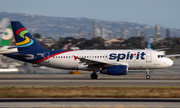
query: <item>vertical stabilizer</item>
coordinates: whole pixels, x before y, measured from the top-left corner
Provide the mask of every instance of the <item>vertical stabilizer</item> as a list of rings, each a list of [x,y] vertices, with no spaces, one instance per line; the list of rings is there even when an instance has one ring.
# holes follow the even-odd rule
[[[65,44],[63,48],[60,50],[68,50],[68,46],[70,45],[66,44]]]
[[[2,35],[0,45],[5,46],[11,46],[14,39],[12,28],[11,24],[10,26],[9,24],[8,28],[5,29]]]
[[[17,48],[18,48],[18,51],[22,52],[20,51],[35,52],[41,51],[45,51],[47,50],[43,48],[35,39],[27,30],[21,23],[22,22],[16,21],[11,21],[11,23],[15,39]]]
[[[7,27],[9,23],[7,22],[9,22],[9,18],[3,18],[0,23],[0,37],[1,37],[4,31]]]

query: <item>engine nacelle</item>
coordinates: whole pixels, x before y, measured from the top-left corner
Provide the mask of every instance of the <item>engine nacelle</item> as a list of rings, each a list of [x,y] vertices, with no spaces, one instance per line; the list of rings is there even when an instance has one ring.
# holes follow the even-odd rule
[[[127,65],[115,65],[113,66],[107,67],[107,68],[102,70],[101,72],[102,74],[115,75],[127,75],[128,71],[128,69]]]

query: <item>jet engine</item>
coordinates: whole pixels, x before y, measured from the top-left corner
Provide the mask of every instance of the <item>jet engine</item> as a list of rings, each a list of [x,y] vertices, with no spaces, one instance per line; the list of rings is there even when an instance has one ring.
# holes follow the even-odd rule
[[[113,65],[115,66],[111,66],[104,69],[101,70],[103,71],[99,71],[103,74],[114,75],[127,75],[128,71],[128,69],[127,65]]]

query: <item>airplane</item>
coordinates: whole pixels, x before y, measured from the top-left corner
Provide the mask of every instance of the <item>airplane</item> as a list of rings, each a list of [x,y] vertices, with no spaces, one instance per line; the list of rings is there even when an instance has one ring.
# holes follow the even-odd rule
[[[15,46],[11,46],[14,38],[12,28],[10,24],[6,29],[3,29],[5,30],[1,32],[3,32],[0,43],[0,54],[10,53],[14,52],[18,52],[17,47]],[[67,44],[65,44],[62,48],[61,50],[67,50],[69,45]]]
[[[10,25],[5,29],[3,29],[5,30],[1,32],[3,32],[0,43],[0,54],[2,54],[16,52],[18,51],[16,46],[11,46],[14,39],[13,33],[11,25]]]
[[[9,18],[3,18],[0,23],[0,37],[3,33],[3,32],[6,28],[8,26]]]
[[[145,49],[139,50],[48,50],[42,47],[35,39],[19,21],[11,21],[11,23],[16,43],[18,50],[18,52],[11,53],[7,54],[4,54],[5,56],[26,62],[54,68],[73,70],[79,70],[94,71],[91,75],[92,80],[93,79],[97,79],[98,77],[97,72],[100,72],[101,74],[114,75],[126,75],[128,74],[128,70],[134,69],[141,70],[146,70],[146,79],[150,79],[149,69],[156,69],[169,67],[173,65],[173,61],[161,53],[154,50],[149,50]]]
[[[63,50],[68,50],[69,45],[67,44],[66,44],[60,49]]]
[[[151,45],[150,35],[149,37],[148,35],[147,48],[148,50],[152,50]],[[169,55],[164,55],[168,58],[180,56],[180,54],[173,54]],[[170,49],[168,48],[162,48],[158,49],[152,49],[156,51],[161,51],[166,49]]]

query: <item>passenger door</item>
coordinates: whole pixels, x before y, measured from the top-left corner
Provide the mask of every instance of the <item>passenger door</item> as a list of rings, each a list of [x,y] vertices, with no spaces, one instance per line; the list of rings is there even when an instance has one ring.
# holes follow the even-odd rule
[[[146,52],[146,62],[151,62],[152,61],[151,52]]]

